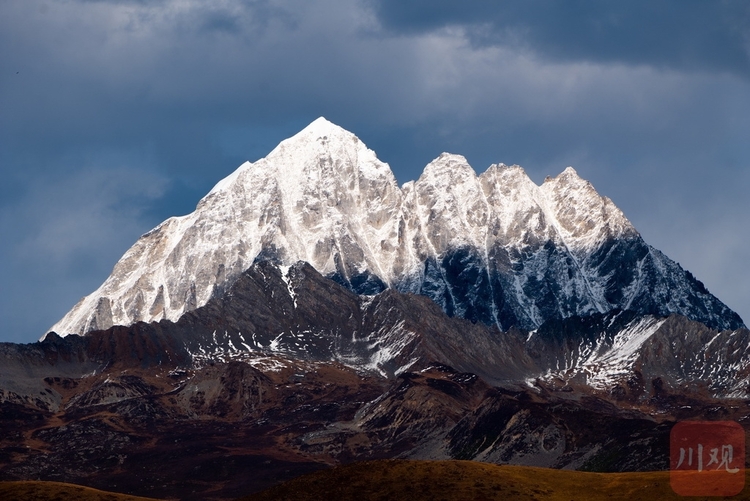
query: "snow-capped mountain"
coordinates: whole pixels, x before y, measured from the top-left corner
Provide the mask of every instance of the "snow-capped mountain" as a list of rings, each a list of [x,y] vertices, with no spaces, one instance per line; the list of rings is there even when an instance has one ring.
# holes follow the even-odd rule
[[[163,319],[175,320],[223,293],[254,262],[268,260],[285,267],[301,261],[359,294],[373,294],[389,288],[426,295],[436,302],[449,314],[505,328],[535,329],[548,320],[605,313],[615,309],[665,316],[674,312],[717,329],[735,329],[743,325],[740,317],[708,292],[691,274],[645,242],[612,201],[600,195],[570,167],[537,187],[519,166],[493,165],[478,177],[463,156],[444,153],[428,165],[419,179],[399,187],[388,165],[382,162],[353,134],[320,117],[255,164],[247,162],[217,184],[199,203],[190,215],[171,218],[141,237],[116,264],[110,277],[94,292],[84,298],[51,329],[63,335]]]
[[[373,458],[463,459],[599,471],[668,469],[668,433],[676,420],[750,420],[745,403],[750,390],[750,329],[688,272],[646,243],[621,212],[571,168],[537,186],[518,166],[493,165],[478,177],[462,156],[443,154],[428,165],[419,179],[399,187],[391,171],[356,136],[321,118],[256,162],[246,163],[217,184],[189,215],[169,219],[139,239],[116,265],[110,277],[53,327],[54,332],[32,345],[0,344],[0,449],[0,478],[74,481],[99,488],[115,485],[132,494],[191,499],[231,499],[330,464]]]

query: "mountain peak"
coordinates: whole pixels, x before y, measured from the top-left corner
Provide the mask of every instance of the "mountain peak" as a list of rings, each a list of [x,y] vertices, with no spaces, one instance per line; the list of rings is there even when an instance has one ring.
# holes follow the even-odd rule
[[[354,134],[321,116],[312,122],[295,135],[283,141],[269,154],[267,158],[278,158],[282,164],[287,164],[284,174],[285,178],[294,177],[291,166],[303,166],[301,160],[307,158],[318,158],[322,156],[333,154],[349,147],[359,148],[362,144]],[[255,165],[249,162],[245,162],[228,176],[218,182],[207,196],[226,190],[232,186],[243,174]],[[266,174],[278,177],[278,173],[266,170]]]
[[[546,176],[543,183],[543,186],[549,184],[554,186],[571,185],[576,185],[591,184],[579,176],[576,170],[571,166],[567,166],[561,173],[556,176]]]
[[[308,135],[313,135],[317,138],[342,136],[347,137],[356,136],[351,132],[321,116],[313,121],[293,137]]]
[[[726,307],[691,284],[684,271],[651,252],[623,214],[570,167],[537,187],[519,166],[493,165],[479,177],[462,155],[444,153],[428,164],[417,181],[400,189],[389,167],[350,132],[320,117],[294,136],[281,142],[268,156],[253,163],[246,162],[212,189],[192,214],[168,220],[141,237],[118,262],[109,278],[51,329],[61,334],[82,333],[108,325],[129,325],[139,321],[177,320],[229,287],[254,262],[267,260],[287,266],[301,260],[357,293],[374,294],[388,287],[428,296],[452,315],[508,327],[536,328],[548,319],[630,308],[649,313],[657,311],[649,290],[669,290],[673,298],[668,310],[722,327],[734,325],[725,318]]]
[[[578,178],[580,177],[575,169],[571,166],[567,166],[562,173],[563,175],[568,176],[573,176]]]
[[[436,178],[439,180],[447,180],[461,178],[471,179],[476,177],[476,173],[469,164],[466,158],[462,155],[443,152],[426,166],[418,182],[424,182],[425,179]]]
[[[334,124],[322,116],[320,116],[311,122],[306,128],[315,127],[336,126],[336,124]]]
[[[284,140],[264,159],[272,163],[293,164],[298,165],[302,162],[316,161],[322,157],[330,157],[334,155],[356,156],[359,149],[367,150],[355,134],[329,121],[323,117],[319,117],[293,136]]]
[[[511,165],[507,165],[503,163],[496,164],[492,164],[480,177],[499,176],[507,177],[506,176],[526,179],[530,182],[532,182],[522,167],[516,164]]]

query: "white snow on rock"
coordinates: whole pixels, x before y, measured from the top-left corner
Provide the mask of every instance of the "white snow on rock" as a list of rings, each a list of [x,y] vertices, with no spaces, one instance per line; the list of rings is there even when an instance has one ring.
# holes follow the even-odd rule
[[[537,242],[552,242],[580,261],[575,275],[559,293],[580,302],[579,314],[611,309],[612,305],[604,298],[603,279],[587,271],[585,260],[607,239],[637,236],[636,230],[608,198],[602,197],[570,167],[537,187],[519,166],[492,165],[478,177],[463,156],[444,153],[428,165],[419,179],[399,187],[391,170],[353,134],[320,117],[294,136],[280,143],[268,156],[253,163],[247,162],[212,188],[190,215],[170,218],[143,236],[121,258],[103,285],[82,300],[50,329],[63,335],[132,324],[138,321],[176,320],[183,314],[205,304],[213,296],[222,292],[258,258],[272,258],[287,266],[305,260],[324,275],[337,274],[346,279],[366,271],[377,276],[389,287],[406,277],[420,276],[427,258],[438,258],[448,249],[467,244],[486,253],[496,247],[522,250]],[[523,293],[526,277],[516,277],[518,304],[534,315],[535,307]],[[533,258],[524,273],[543,275],[543,264],[534,269]],[[635,283],[630,297],[639,292]],[[537,315],[535,323],[545,320]]]
[[[587,384],[594,388],[604,389],[616,382],[621,378],[632,373],[634,364],[640,353],[642,345],[652,337],[666,320],[647,316],[634,321],[616,335],[611,346],[604,347],[600,345],[593,349],[581,363],[579,368],[587,377]]]

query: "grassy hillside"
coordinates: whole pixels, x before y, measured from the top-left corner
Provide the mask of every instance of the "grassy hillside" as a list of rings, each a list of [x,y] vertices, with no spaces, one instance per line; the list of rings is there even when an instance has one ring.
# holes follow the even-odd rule
[[[468,461],[424,461],[382,460],[355,463],[306,475],[259,493],[242,498],[238,501],[496,501],[668,501],[672,500],[713,501],[721,499],[750,500],[750,488],[731,498],[707,497],[681,497],[671,491],[668,472],[628,473],[594,473],[514,466],[504,466]],[[156,501],[152,499],[106,492],[75,485],[55,482],[28,482],[0,482],[0,501]]]
[[[356,463],[307,475],[257,494],[243,498],[242,501],[311,501],[315,500],[334,501],[342,500],[371,501],[485,501],[493,500],[512,501],[569,501],[573,500],[600,501],[624,501],[745,499],[750,500],[750,489],[746,488],[740,495],[730,498],[702,497],[680,497],[671,490],[668,472],[628,473],[593,473],[513,466],[503,466],[467,461],[422,461],[384,460]]]
[[[107,492],[76,485],[56,482],[28,481],[13,481],[11,482],[0,482],[0,501],[7,501],[107,501],[154,501],[149,498],[145,498],[121,494]]]

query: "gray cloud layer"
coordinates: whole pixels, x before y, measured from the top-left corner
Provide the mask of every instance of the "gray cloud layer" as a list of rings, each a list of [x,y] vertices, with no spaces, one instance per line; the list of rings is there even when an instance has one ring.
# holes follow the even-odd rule
[[[471,2],[471,8],[466,8],[465,4],[448,0],[419,0],[407,2],[396,0],[382,0],[371,3],[383,25],[394,33],[424,33],[448,26],[473,26],[469,39],[476,45],[499,45],[532,52],[549,60],[566,61],[587,61],[603,63],[645,64],[651,66],[687,70],[724,71],[750,77],[750,62],[747,57],[750,40],[750,4],[742,0],[707,2],[699,0],[677,0],[656,2],[645,0],[558,1],[552,0],[525,1],[521,0],[504,1],[482,0]]]
[[[213,184],[244,161],[257,159],[321,114],[357,134],[391,166],[402,183],[419,175],[424,165],[444,150],[464,154],[479,172],[493,162],[520,163],[537,182],[570,164],[621,207],[648,241],[684,265],[747,321],[750,316],[750,283],[747,191],[750,186],[750,11],[745,2],[681,2],[653,7],[652,2],[462,2],[444,2],[172,0],[149,1],[12,0],[0,6],[0,166],[0,284],[0,340],[32,341],[105,278],[116,260],[139,235],[171,215],[188,213]]]

